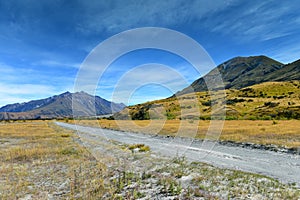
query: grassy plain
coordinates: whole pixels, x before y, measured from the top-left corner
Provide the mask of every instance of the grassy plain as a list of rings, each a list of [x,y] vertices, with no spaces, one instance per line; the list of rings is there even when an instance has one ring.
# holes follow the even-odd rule
[[[75,132],[58,127],[51,121],[28,121],[22,122],[0,123],[0,161],[0,199],[133,199],[144,198],[149,199],[166,197],[184,199],[202,198],[207,199],[243,198],[266,199],[299,199],[300,191],[294,184],[283,184],[276,180],[264,176],[228,169],[221,169],[202,163],[188,163],[183,156],[172,159],[159,158],[151,156],[151,151],[148,146],[139,145],[141,151],[133,153],[130,149],[137,148],[136,144],[130,145],[118,144],[112,141],[107,147],[102,146],[105,153],[99,151],[102,162],[96,159],[91,153],[92,149],[88,149],[82,146],[82,139]],[[134,171],[125,169],[129,166],[115,166],[111,160],[111,156],[131,162]],[[110,126],[116,122],[107,120],[100,122]],[[147,121],[136,121],[142,127],[147,127]],[[90,126],[97,121],[81,121]],[[139,171],[141,164],[149,167]],[[167,122],[173,125],[178,123],[176,120]],[[106,158],[108,152],[112,154],[117,153]],[[104,141],[98,140],[99,144]],[[93,142],[98,142],[94,138]]]
[[[106,169],[105,165],[97,162],[84,147],[75,142],[77,136],[71,131],[62,129],[56,126],[51,122],[43,121],[22,122],[0,123],[0,158],[1,162],[0,169],[0,199],[18,199],[22,198],[31,199],[70,199],[82,197],[84,196],[88,198],[96,194],[100,195],[108,191],[104,188],[103,181],[103,173]]]
[[[78,123],[112,129],[127,131],[140,132],[152,134],[173,135],[178,135],[188,137],[204,138],[210,126],[211,121],[209,120],[212,115],[218,116],[220,110],[211,109],[216,106],[223,109],[226,113],[226,120],[219,139],[227,141],[248,142],[267,145],[272,144],[284,147],[293,148],[300,148],[300,81],[289,81],[287,82],[268,82],[255,85],[237,90],[233,89],[225,90],[226,98],[221,98],[222,92],[218,91],[214,93],[213,100],[208,92],[202,92],[187,94],[181,96],[158,100],[130,106],[118,113],[114,114],[115,120],[78,120]]]
[[[222,132],[219,139],[227,141],[246,142],[250,142],[260,144],[273,144],[284,147],[300,147],[300,120],[225,120]],[[153,134],[171,135],[174,136],[179,135],[185,137],[194,137],[204,139],[211,122],[208,120],[135,120],[110,120],[102,119],[100,120],[78,120],[76,123],[89,126],[98,126],[105,128],[126,131],[139,132]],[[179,133],[178,131],[180,126],[181,128]]]

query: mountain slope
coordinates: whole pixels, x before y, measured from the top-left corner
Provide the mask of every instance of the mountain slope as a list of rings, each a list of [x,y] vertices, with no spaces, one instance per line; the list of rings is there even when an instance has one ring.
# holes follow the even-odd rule
[[[0,108],[0,112],[24,112],[33,110],[51,103],[56,100],[57,96],[53,96],[48,98],[39,100],[35,100],[25,103],[21,103],[9,104]]]
[[[238,89],[259,83],[268,81],[265,77],[269,74],[278,70],[285,66],[281,63],[265,56],[252,56],[250,57],[237,57],[227,61],[221,64],[214,69],[205,76],[200,78],[195,81],[188,87],[175,94],[177,95],[181,95],[189,93],[193,91],[198,92],[207,90],[207,87],[205,81],[206,80],[213,82],[215,76],[217,71],[221,74],[224,84],[225,88],[227,89],[231,88]]]
[[[264,80],[269,81],[267,80],[278,81],[285,81],[296,80],[300,80],[300,59],[292,63],[286,65],[282,67],[282,68],[267,75]]]
[[[212,101],[208,91],[198,92],[194,94],[191,93],[182,95],[182,96],[153,101],[142,104],[127,107],[119,113],[114,114],[115,119],[132,119],[137,120],[150,119],[210,119],[213,110],[211,105],[217,105],[220,107],[225,108],[227,119],[300,119],[300,100],[299,96],[300,92],[300,81],[290,81],[286,82],[267,82],[240,89],[226,89],[226,102]]]
[[[74,108],[77,116],[86,116],[101,115],[110,114],[121,110],[126,106],[123,104],[119,104],[108,101],[100,97],[90,95],[84,92],[79,92],[73,93],[67,92],[62,94],[51,97],[44,99],[31,101],[26,103],[20,103],[7,105],[1,108],[0,109],[0,119],[28,119],[47,118],[68,117],[72,117]],[[80,111],[79,115],[76,111]]]
[[[228,118],[237,119],[267,119],[271,118],[288,119],[300,119],[300,104],[299,100],[300,88],[300,59],[295,62],[285,65],[265,56],[253,56],[251,57],[237,57],[223,63],[203,77],[196,80],[188,87],[178,92],[170,98],[145,103],[128,107],[113,116],[118,119],[126,119],[130,118],[135,119],[152,119],[156,118],[161,119],[167,118],[168,119],[195,119],[199,118],[199,109],[197,108],[200,101],[200,108],[201,118],[205,119],[210,117],[212,113],[211,105],[215,103],[209,97],[205,80],[213,84],[215,91],[222,88],[215,83],[219,72],[221,75],[225,86],[227,97],[227,104],[223,103],[221,106],[226,109],[226,114]],[[184,105],[179,104],[180,100]],[[196,94],[192,95],[195,90]]]

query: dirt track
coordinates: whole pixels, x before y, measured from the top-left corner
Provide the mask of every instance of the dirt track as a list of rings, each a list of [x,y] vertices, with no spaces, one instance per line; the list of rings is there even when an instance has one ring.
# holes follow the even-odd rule
[[[56,122],[57,125],[84,133],[79,136],[95,140],[113,140],[127,144],[142,143],[150,146],[152,151],[163,155],[172,157],[178,155],[184,155],[189,161],[198,161],[212,164],[219,167],[234,169],[261,174],[276,178],[285,183],[296,183],[299,187],[300,183],[300,156],[291,154],[263,150],[238,147],[233,147],[224,145],[208,143],[203,144],[203,142],[195,140],[178,138],[170,138],[150,135],[116,131],[91,127],[88,127]],[[212,150],[208,149],[213,146]]]

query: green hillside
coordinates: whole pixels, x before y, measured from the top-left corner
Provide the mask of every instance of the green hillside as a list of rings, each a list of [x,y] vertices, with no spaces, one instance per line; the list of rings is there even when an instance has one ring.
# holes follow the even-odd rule
[[[150,119],[210,119],[212,110],[211,105],[217,105],[226,109],[226,119],[300,119],[300,81],[290,81],[286,82],[267,82],[240,89],[226,89],[226,102],[212,102],[207,91],[181,95],[181,96],[149,102],[128,107],[122,111],[113,116],[117,119],[132,119],[137,120]]]

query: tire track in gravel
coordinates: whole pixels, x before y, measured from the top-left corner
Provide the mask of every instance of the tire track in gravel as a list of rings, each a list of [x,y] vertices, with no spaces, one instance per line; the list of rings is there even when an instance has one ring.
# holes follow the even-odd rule
[[[127,144],[142,143],[149,146],[153,152],[166,156],[173,157],[177,155],[184,155],[188,160],[208,163],[218,167],[234,169],[265,175],[275,178],[285,183],[295,183],[300,187],[300,156],[292,154],[282,153],[257,149],[244,148],[236,146],[228,146],[220,144],[215,144],[214,148],[211,151],[201,148],[202,141],[196,140],[177,138],[174,139],[161,136],[155,136],[151,135],[134,133],[117,131],[105,129],[68,124],[66,123],[56,122],[56,124],[65,128],[76,130],[85,134],[80,134],[80,137],[93,138],[96,140],[113,140]]]

